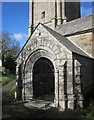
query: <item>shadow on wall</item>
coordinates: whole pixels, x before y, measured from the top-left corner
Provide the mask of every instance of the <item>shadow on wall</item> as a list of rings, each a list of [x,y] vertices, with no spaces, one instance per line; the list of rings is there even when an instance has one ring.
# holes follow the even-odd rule
[[[80,62],[82,66],[81,71],[81,83],[82,91],[84,102],[84,107],[85,109],[87,105],[88,106],[91,100],[94,99],[94,59],[79,55],[74,53],[73,56],[74,54],[74,58]]]
[[[65,15],[67,19],[67,22],[71,21],[75,19],[80,18],[80,2],[65,2]],[[73,13],[74,13],[74,14],[73,15]]]

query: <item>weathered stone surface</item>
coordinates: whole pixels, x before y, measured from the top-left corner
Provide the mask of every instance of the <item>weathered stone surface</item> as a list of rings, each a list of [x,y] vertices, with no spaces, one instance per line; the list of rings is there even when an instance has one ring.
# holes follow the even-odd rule
[[[93,54],[92,50],[93,52],[93,46],[94,42],[92,36],[92,32],[87,32],[89,33],[85,33],[72,36],[68,37],[67,38],[72,41],[85,51],[89,54],[94,57]]]
[[[91,21],[92,16],[86,17],[86,20],[85,18],[81,18],[57,27],[55,30],[51,30],[56,27],[55,26],[55,19],[56,19],[54,8],[56,3],[51,3],[47,2],[46,7],[44,3],[35,3],[33,6],[35,10],[34,16],[31,16],[30,21],[34,17],[33,25],[32,23],[33,30],[35,26],[37,26],[35,30],[26,43],[20,52],[16,60],[17,64],[16,75],[17,73],[17,80],[16,84],[17,88],[17,94],[18,96],[20,92],[20,98],[22,94],[22,99],[28,101],[34,99],[34,82],[37,86],[36,89],[38,93],[42,93],[44,88],[42,87],[45,87],[45,91],[49,91],[50,86],[53,88],[54,85],[54,95],[53,93],[54,99],[52,101],[55,106],[62,110],[70,109],[74,109],[75,103],[76,100],[78,106],[83,107],[83,96],[85,96],[88,91],[94,88],[94,84],[93,80],[94,76],[92,75],[93,73],[94,59],[90,55],[94,56],[93,55],[93,51],[92,46],[94,43],[92,35],[92,32],[88,30],[90,29],[91,30]],[[34,70],[37,71],[40,68],[35,69],[34,68],[34,67],[39,60],[44,60],[40,58],[44,58],[46,59],[45,63],[44,61],[40,62],[43,63],[40,69],[42,72],[41,74],[37,73],[35,75]],[[46,86],[47,87],[43,86],[45,82],[43,81],[38,83],[36,82],[41,81],[43,75],[45,80],[46,80],[53,74],[54,81],[53,85],[49,84],[49,81],[47,81]],[[41,12],[46,12],[45,17],[44,19],[41,18],[40,13],[43,13]],[[62,23],[62,18],[58,18],[57,21],[58,25]],[[43,72],[44,69],[48,70],[46,74],[44,76]],[[61,13],[63,14],[63,20],[65,20],[65,13]],[[45,95],[43,92],[43,96],[39,97],[43,99]],[[46,68],[50,65],[50,71]],[[61,17],[59,13],[58,13],[57,17]],[[48,21],[50,20],[50,22],[48,23],[44,23]],[[48,77],[45,78],[45,77],[47,73]],[[50,9],[47,9],[49,5]],[[59,6],[61,4],[58,4],[58,8]],[[64,3],[63,5],[63,10],[64,8]],[[30,29],[29,27],[29,33],[30,31],[31,27]],[[52,94],[51,92],[48,96]],[[39,8],[39,11],[36,10]],[[49,73],[52,71],[52,74]],[[60,10],[59,8],[56,9]],[[47,26],[43,25],[46,24]],[[41,21],[41,23],[38,22]],[[40,6],[42,5],[43,7]],[[40,24],[43,23],[45,24]],[[38,95],[36,98],[37,99]]]
[[[74,20],[66,23],[67,24],[63,24],[56,28],[55,31],[56,31],[65,36],[71,36],[76,34],[79,35],[79,34],[91,31],[91,33],[93,28],[94,30],[94,26],[92,26],[93,19],[94,15],[93,14],[88,16],[87,16],[77,19]]]

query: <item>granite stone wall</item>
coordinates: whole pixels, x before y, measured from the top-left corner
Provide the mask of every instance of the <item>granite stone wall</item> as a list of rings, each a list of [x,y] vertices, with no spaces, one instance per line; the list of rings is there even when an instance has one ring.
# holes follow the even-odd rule
[[[22,79],[23,81],[22,98],[26,100],[30,100],[33,99],[33,87],[32,83],[33,79],[33,68],[34,64],[39,58],[44,57],[49,59],[52,63],[54,67],[55,71],[54,76],[55,74],[55,95],[54,102],[55,106],[56,106],[62,109],[68,109],[66,108],[74,109],[74,99],[73,90],[72,73],[72,52],[68,50],[65,46],[58,41],[40,25],[36,30],[21,52],[19,55],[19,57],[17,59],[17,69],[22,62]],[[66,65],[67,69],[66,67],[66,73],[64,73],[65,67]],[[67,80],[66,78],[65,76],[67,76]],[[39,34],[40,32],[41,34],[41,35]],[[66,104],[67,101],[67,106]],[[65,86],[66,84],[66,88]],[[19,79],[18,80],[19,82]]]
[[[90,55],[94,57],[94,52],[93,54],[94,45],[93,47],[94,43],[93,36],[92,32],[89,32],[81,34],[80,33],[77,35],[75,35],[67,37],[68,39],[72,41],[86,52]]]

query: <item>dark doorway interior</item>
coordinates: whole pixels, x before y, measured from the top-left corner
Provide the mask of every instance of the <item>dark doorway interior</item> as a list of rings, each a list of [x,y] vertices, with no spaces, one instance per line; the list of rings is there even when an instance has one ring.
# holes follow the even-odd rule
[[[54,76],[54,67],[52,63],[49,59],[43,57],[39,59],[35,62],[35,64],[33,68],[33,97],[35,98],[39,98],[43,100],[47,98],[49,100],[55,99],[54,98],[54,88],[55,90],[54,79],[55,79]]]

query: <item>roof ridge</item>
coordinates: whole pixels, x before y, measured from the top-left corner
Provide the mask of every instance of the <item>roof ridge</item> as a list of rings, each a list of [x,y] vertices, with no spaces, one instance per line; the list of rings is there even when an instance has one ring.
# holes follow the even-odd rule
[[[94,60],[94,57],[93,57],[90,55],[85,51],[72,41],[68,39],[61,34],[56,31],[55,31],[47,26],[45,26],[45,25],[41,23],[44,27],[54,32],[55,33],[56,33],[64,38],[72,44],[70,45],[74,45],[74,47],[75,47],[81,51],[82,53],[83,51],[84,56],[91,58],[93,58]],[[75,52],[76,53],[82,55],[82,54]],[[74,52],[73,50],[72,52]],[[52,35],[53,35],[53,34],[52,33]],[[63,41],[62,40],[62,42],[63,42]],[[70,51],[71,51],[71,50],[70,49]]]

